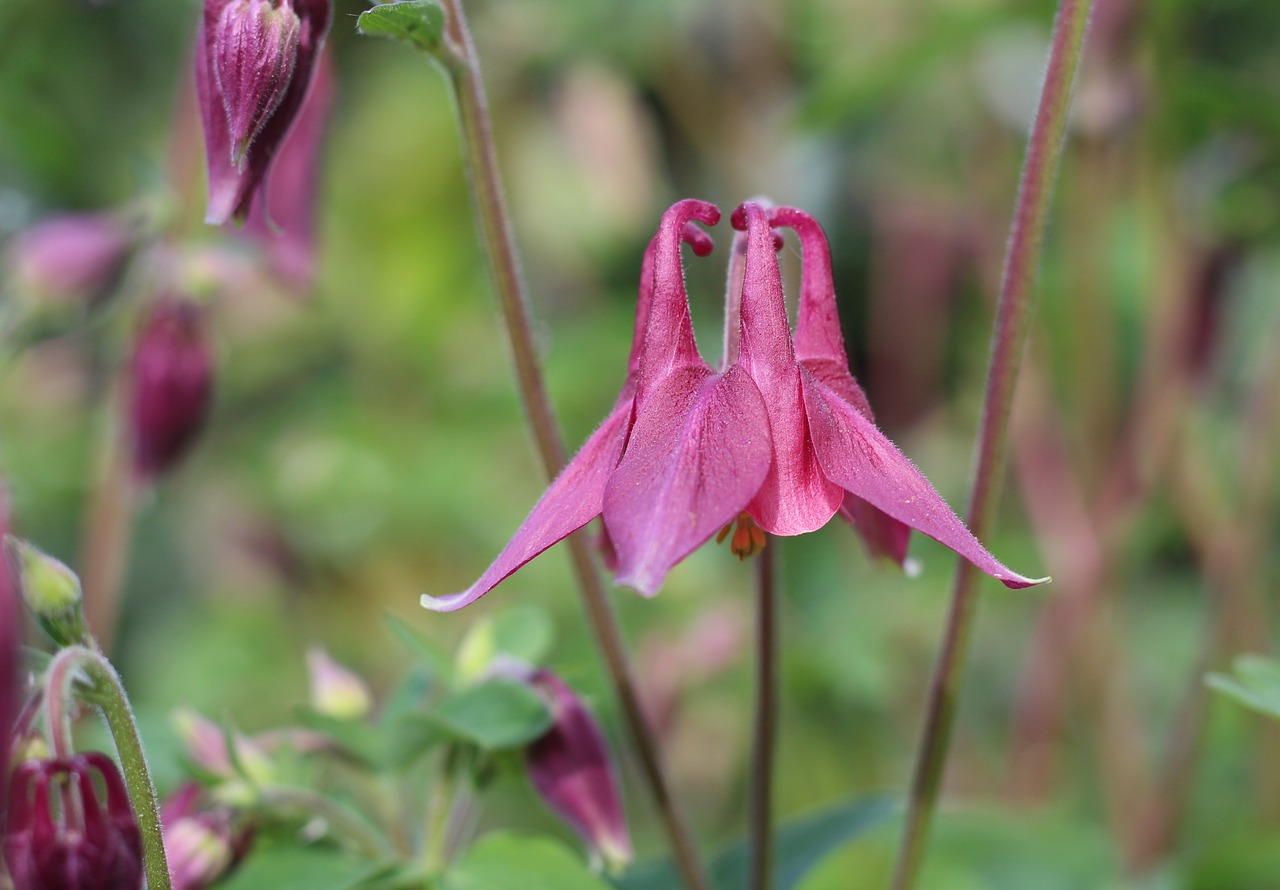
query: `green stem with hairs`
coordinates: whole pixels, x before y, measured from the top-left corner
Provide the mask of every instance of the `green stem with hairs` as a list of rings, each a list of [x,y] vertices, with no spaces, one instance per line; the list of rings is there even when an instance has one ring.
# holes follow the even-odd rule
[[[982,539],[994,519],[1008,443],[1008,420],[1031,313],[1033,289],[1054,183],[1062,156],[1072,90],[1083,47],[1092,0],[1060,0],[1041,94],[1024,161],[1004,265],[1000,295],[994,327],[982,419],[978,440],[976,474],[966,519],[972,532]],[[932,678],[925,726],[918,751],[902,841],[891,885],[894,890],[915,888],[939,794],[957,708],[964,665],[976,614],[978,573],[969,562],[959,559],[953,581],[951,601],[938,658]]]

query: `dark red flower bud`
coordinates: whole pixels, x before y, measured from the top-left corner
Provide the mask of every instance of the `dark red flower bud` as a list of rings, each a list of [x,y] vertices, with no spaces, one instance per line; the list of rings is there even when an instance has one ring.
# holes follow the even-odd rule
[[[203,425],[211,402],[212,357],[207,339],[202,308],[189,300],[177,297],[166,297],[156,302],[149,312],[135,343],[130,369],[129,414],[133,465],[136,477],[141,480],[151,479],[168,470],[185,454]]]
[[[5,860],[15,887],[24,890],[138,890],[143,876],[141,838],[120,773],[112,760],[102,753],[84,753],[65,761],[28,760],[15,768],[9,793],[8,823],[4,844]]]

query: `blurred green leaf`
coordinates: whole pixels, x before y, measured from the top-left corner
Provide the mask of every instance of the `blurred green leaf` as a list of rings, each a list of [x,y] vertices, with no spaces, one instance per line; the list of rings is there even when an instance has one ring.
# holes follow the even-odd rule
[[[447,679],[452,675],[452,669],[449,660],[437,649],[435,645],[404,620],[394,615],[386,615],[383,620],[386,627],[406,648],[437,676]]]
[[[381,729],[357,720],[343,720],[307,707],[298,709],[298,720],[302,725],[327,735],[346,751],[368,765],[376,767],[385,763],[389,756],[389,739]]]
[[[812,815],[789,821],[776,828],[774,885],[777,890],[791,890],[815,866],[839,847],[881,824],[895,809],[894,798],[880,796],[860,799]],[[716,890],[739,890],[747,883],[749,864],[747,843],[741,840],[719,854],[711,864],[711,880]],[[636,869],[614,883],[621,890],[667,890],[680,884],[679,877],[669,860]]]
[[[326,847],[306,847],[280,846],[255,849],[229,880],[218,885],[223,890],[347,890],[361,883],[375,868],[368,863],[348,854]]]
[[[549,838],[501,832],[495,832],[485,836],[470,848],[464,857],[444,878],[443,890],[609,890],[609,885],[591,873],[581,859],[559,842]],[[663,889],[670,890],[671,884]]]
[[[553,625],[545,610],[537,606],[524,605],[511,608],[492,616],[486,616],[473,625],[459,646],[456,659],[458,673],[462,682],[471,682],[483,676],[495,658],[506,657],[531,666],[539,665],[549,652],[554,638]]]
[[[444,32],[444,11],[434,0],[409,0],[402,2],[379,5],[360,14],[356,24],[360,34],[387,37],[428,53],[435,53],[440,47]]]
[[[1234,675],[1215,673],[1207,676],[1206,682],[1209,687],[1227,695],[1243,705],[1280,720],[1280,661],[1256,655],[1245,654],[1237,657],[1233,663]]]
[[[545,703],[527,686],[507,680],[492,680],[445,698],[432,712],[433,719],[456,736],[486,749],[501,749],[521,746],[544,734],[551,725],[552,716]]]

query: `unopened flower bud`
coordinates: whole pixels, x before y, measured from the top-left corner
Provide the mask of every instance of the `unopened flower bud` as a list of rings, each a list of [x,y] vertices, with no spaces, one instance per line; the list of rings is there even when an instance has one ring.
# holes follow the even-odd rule
[[[39,222],[14,237],[6,252],[12,284],[20,294],[41,302],[93,304],[108,294],[116,284],[133,247],[134,235],[130,227],[115,215],[106,213],[59,214]]]
[[[234,813],[226,807],[205,808],[201,804],[202,790],[197,783],[187,783],[165,802],[162,810],[163,838],[173,890],[204,890],[229,873],[244,856],[252,842],[252,831],[244,827],[236,827]]]
[[[547,804],[585,840],[592,853],[612,871],[618,871],[631,861],[632,849],[610,753],[602,731],[579,697],[554,674],[540,669],[531,675],[529,683],[545,700],[553,715],[553,724],[549,731],[526,749],[527,770],[532,783]]]
[[[84,753],[67,760],[27,761],[15,768],[8,797],[8,822],[4,842],[4,858],[15,887],[24,890],[139,890],[143,875],[141,838],[120,773],[112,760],[102,753]]]
[[[359,719],[367,715],[372,707],[372,697],[365,681],[352,671],[336,662],[320,647],[314,646],[307,651],[307,663],[310,676],[311,706],[320,713],[343,720]]]
[[[332,0],[206,0],[196,56],[196,85],[206,144],[209,179],[208,223],[221,224],[233,219],[243,220],[302,104],[332,15]]]
[[[27,606],[42,627],[59,646],[68,646],[82,643],[86,636],[82,612],[82,592],[79,579],[67,566],[25,541],[7,535],[4,542],[8,572]]]
[[[165,297],[153,305],[136,340],[131,361],[129,387],[129,415],[133,465],[136,477],[148,481],[170,469],[187,451],[202,427],[211,404],[212,388],[212,358],[206,335],[203,309],[189,300],[177,297]]]

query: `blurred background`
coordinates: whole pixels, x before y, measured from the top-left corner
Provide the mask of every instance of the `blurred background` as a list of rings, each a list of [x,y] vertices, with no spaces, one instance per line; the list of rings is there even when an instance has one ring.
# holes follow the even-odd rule
[[[1280,230],[1280,6],[1263,0],[1096,0],[1013,423],[1015,431],[999,529],[986,543],[1009,566],[1056,582],[1018,593],[987,581],[926,887],[1247,889],[1280,888],[1280,733],[1203,685],[1204,673],[1274,645]],[[356,36],[357,2],[338,0],[331,37],[337,87],[319,182],[315,284],[299,292],[266,277],[252,243],[203,225],[202,148],[191,117],[190,57],[199,8],[192,0],[0,0],[0,241],[57,212],[111,209],[163,224],[152,237],[189,280],[206,281],[216,353],[216,407],[191,456],[134,506],[114,652],[159,752],[174,750],[168,714],[183,704],[251,731],[284,723],[306,698],[305,648],[318,641],[385,691],[407,670],[383,617],[394,614],[449,649],[478,615],[533,603],[554,617],[553,666],[589,697],[621,752],[627,747],[561,550],[548,552],[472,609],[448,616],[422,612],[418,595],[463,590],[488,565],[542,491],[472,217],[451,99],[443,77],[404,47]],[[757,194],[808,210],[829,234],[848,348],[882,426],[959,511],[965,503],[1001,257],[1055,5],[1045,0],[560,0],[478,0],[469,5],[550,387],[567,443],[576,448],[608,411],[624,376],[641,254],[665,207],[685,196],[732,206]],[[954,563],[950,552],[916,535],[917,579],[873,563],[839,520],[811,536],[777,541],[785,577],[779,814],[906,787]],[[0,356],[0,463],[17,531],[83,572],[94,522],[111,524],[110,454],[120,432],[113,386],[154,271],[132,268],[109,305],[48,308],[7,290],[25,323]],[[615,593],[675,778],[700,837],[713,846],[742,834],[749,749],[751,567],[708,545],[676,569],[656,600]],[[885,877],[897,834],[886,824],[813,872],[803,890],[874,885]],[[713,257],[686,262],[696,324],[707,359],[717,359],[727,228]],[[501,780],[485,822],[560,831],[518,774]],[[627,803],[641,859],[663,850],[646,794],[624,752]],[[783,264],[796,281],[799,251],[789,240]]]

